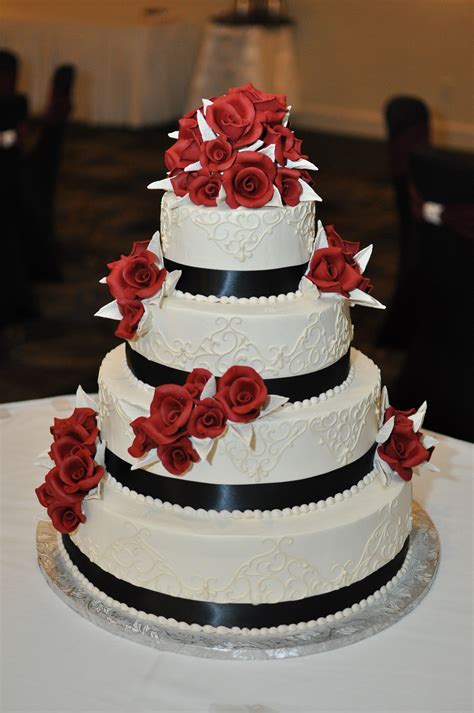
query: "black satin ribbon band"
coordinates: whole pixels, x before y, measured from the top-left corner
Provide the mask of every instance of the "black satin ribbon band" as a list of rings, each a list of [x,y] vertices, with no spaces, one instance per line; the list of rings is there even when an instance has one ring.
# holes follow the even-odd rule
[[[198,482],[174,477],[163,476],[151,473],[143,469],[131,470],[131,465],[106,448],[105,454],[105,465],[108,472],[121,484],[140,494],[184,507],[189,506],[195,509],[222,511],[268,510],[288,508],[322,500],[351,488],[373,470],[373,461],[376,443],[365,454],[353,462],[327,473],[303,479],[272,483],[228,484]]]
[[[409,538],[407,538],[400,552],[388,563],[362,580],[334,591],[297,600],[268,604],[217,603],[186,599],[152,591],[129,583],[110,574],[89,560],[66,534],[62,536],[63,544],[73,563],[89,581],[106,595],[139,611],[192,624],[233,627],[268,627],[314,620],[337,612],[349,607],[372,594],[394,577],[403,564],[408,550]]]
[[[284,396],[288,397],[292,402],[301,401],[320,394],[339,385],[347,379],[350,368],[350,349],[345,355],[336,362],[321,370],[297,376],[265,379],[266,386],[269,394]],[[135,377],[141,381],[154,387],[164,384],[172,383],[180,385],[184,384],[189,372],[171,367],[152,361],[135,351],[127,342],[126,347],[126,359],[128,366]]]
[[[219,270],[208,268],[195,267],[164,259],[164,265],[168,271],[181,270],[182,274],[179,280],[178,287],[180,291],[207,296],[213,295],[217,297],[225,296],[243,298],[278,295],[296,291],[301,278],[306,271],[307,262],[298,265],[274,269],[247,271],[231,270]]]

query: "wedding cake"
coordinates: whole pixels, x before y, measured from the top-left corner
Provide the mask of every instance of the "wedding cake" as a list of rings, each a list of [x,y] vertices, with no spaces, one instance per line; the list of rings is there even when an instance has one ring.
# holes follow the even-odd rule
[[[107,603],[180,629],[241,633],[249,636],[315,627],[350,614],[388,594],[410,557],[412,469],[428,463],[435,441],[420,431],[426,406],[403,412],[390,407],[376,364],[352,347],[351,306],[381,307],[364,272],[372,250],[341,237],[333,227],[316,223],[315,205],[320,199],[313,187],[311,163],[290,126],[286,96],[265,93],[248,84],[208,101],[182,118],[164,158],[169,175],[148,187],[163,190],[160,233],[131,247],[130,254],[111,263],[104,281],[113,298],[97,315],[118,320],[116,334],[125,341],[106,356],[100,369],[98,402],[78,389],[75,411],[67,419],[54,419],[51,449],[39,459],[49,472],[36,492],[58,533],[63,557],[85,586]]]

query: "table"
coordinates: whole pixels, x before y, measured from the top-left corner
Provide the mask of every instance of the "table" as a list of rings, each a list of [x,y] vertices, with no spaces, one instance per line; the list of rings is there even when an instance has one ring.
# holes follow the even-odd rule
[[[30,111],[35,114],[41,113],[44,108],[53,71],[59,63],[73,63],[78,71],[74,95],[74,119],[92,123],[136,128],[171,121],[184,113],[197,47],[199,33],[197,27],[184,21],[150,22],[94,22],[41,20],[41,18],[0,18],[0,46],[13,50],[20,58],[20,90],[26,93],[30,100]]]
[[[2,502],[2,582],[3,655],[2,659],[3,711],[82,713],[102,712],[165,713],[299,713],[362,711],[369,713],[395,712],[466,713],[472,710],[469,701],[471,668],[472,462],[473,447],[467,443],[442,436],[433,461],[442,468],[439,474],[426,473],[414,481],[415,497],[428,511],[438,528],[442,547],[440,571],[429,594],[419,607],[396,625],[371,638],[348,647],[305,658],[278,661],[246,662],[205,660],[156,651],[119,638],[89,624],[63,604],[50,590],[35,561],[35,525],[43,512],[33,493],[43,474],[31,465],[37,453],[49,445],[49,427],[55,414],[65,416],[73,407],[71,396],[0,405]]]
[[[256,25],[236,25],[217,22],[207,22],[205,28],[202,44],[198,56],[187,105],[191,109],[201,104],[202,99],[224,94],[229,87],[242,86],[250,81],[257,87],[268,92],[287,94],[291,90],[291,101],[294,106],[298,106],[299,80],[294,43],[294,31],[291,25],[270,26]]]

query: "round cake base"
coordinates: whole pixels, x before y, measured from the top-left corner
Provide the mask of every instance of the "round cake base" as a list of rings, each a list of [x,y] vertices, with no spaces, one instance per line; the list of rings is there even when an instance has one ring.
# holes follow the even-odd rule
[[[81,584],[63,558],[59,544],[59,535],[49,522],[39,521],[37,529],[37,549],[39,565],[49,585],[65,603],[89,621],[112,633],[148,646],[177,653],[208,658],[251,660],[277,659],[309,655],[348,645],[377,633],[395,623],[417,606],[430,589],[439,565],[440,545],[437,532],[428,514],[415,502],[413,508],[413,524],[405,571],[387,593],[382,595],[365,608],[346,617],[289,634],[248,636],[235,634],[195,632],[151,622],[131,613],[106,604],[96,597]]]

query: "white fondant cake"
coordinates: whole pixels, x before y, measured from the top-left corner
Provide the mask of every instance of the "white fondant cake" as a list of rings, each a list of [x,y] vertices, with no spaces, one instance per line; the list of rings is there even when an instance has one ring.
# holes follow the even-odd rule
[[[411,468],[428,460],[433,443],[420,434],[423,411],[404,413],[389,408],[376,365],[352,348],[351,304],[381,305],[369,295],[371,284],[363,274],[371,253],[314,224],[314,194],[306,170],[313,169],[289,126],[285,98],[260,92],[249,84],[211,102],[181,120],[176,143],[167,153],[168,178],[151,186],[167,189],[162,201],[161,233],[148,244],[135,244],[130,255],[111,264],[106,282],[115,300],[98,313],[121,321],[116,333],[128,341],[107,354],[100,369],[98,405],[93,407],[81,391],[72,419],[57,420],[53,426],[52,467],[37,494],[63,538],[66,560],[107,599],[177,625],[254,633],[320,621],[339,612],[349,612],[391,583],[403,567],[411,526]]]

